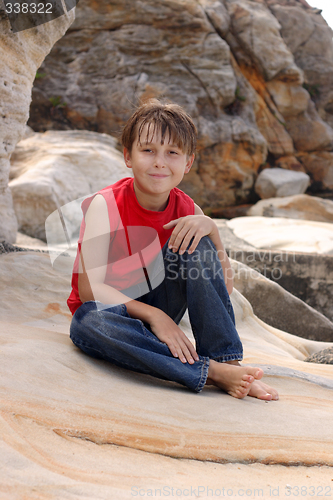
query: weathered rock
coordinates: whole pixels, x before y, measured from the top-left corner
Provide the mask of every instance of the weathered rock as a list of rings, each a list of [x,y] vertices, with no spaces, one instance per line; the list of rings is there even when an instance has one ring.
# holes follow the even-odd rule
[[[307,153],[301,152],[297,154],[297,158],[302,164],[306,172],[310,175],[311,181],[311,191],[315,192],[318,191],[325,191],[333,189],[333,153],[328,151],[317,151]]]
[[[331,150],[333,146],[333,131],[319,116],[315,109],[314,103],[309,100],[307,111],[296,116],[289,117],[286,121],[286,128],[293,140],[295,147],[298,151],[311,151]]]
[[[287,196],[304,193],[310,183],[310,179],[308,175],[302,172],[298,172],[275,168],[265,169],[259,174],[255,184],[255,191],[262,199]]]
[[[291,155],[287,156],[282,156],[275,160],[275,166],[278,168],[283,168],[288,170],[306,172],[305,168],[295,156]]]
[[[304,361],[325,364],[333,364],[333,347],[328,347],[330,348],[323,349],[323,350],[316,353],[315,353],[304,360]]]
[[[281,285],[284,288],[333,321],[333,308],[332,304],[333,286],[333,228],[332,223],[328,223],[280,218],[276,217],[272,218],[252,216],[253,217],[242,217],[225,222],[237,238],[236,242],[227,234],[229,254],[232,258],[245,264]]]
[[[29,108],[31,100],[31,91],[36,71],[57,40],[62,37],[74,19],[75,9],[56,19],[43,25],[17,33],[11,32],[7,15],[3,8],[3,2],[0,2],[0,72],[1,76],[0,89],[1,112],[0,117],[0,135],[1,139],[0,154],[0,237],[6,239],[10,242],[15,242],[17,223],[12,204],[11,195],[8,185],[8,180],[10,165],[10,157],[18,141],[23,137],[26,123],[29,116]]]
[[[89,358],[77,349],[68,338],[69,318],[63,309],[68,291],[69,277],[60,276],[51,268],[48,255],[33,252],[19,254],[11,253],[0,258],[1,296],[6,288],[6,280],[11,276],[11,287],[6,292],[6,307],[2,308],[1,353],[2,374],[0,388],[2,436],[7,444],[5,458],[12,448],[29,457],[40,467],[46,467],[54,474],[67,469],[65,476],[73,479],[76,485],[82,471],[87,481],[87,470],[90,478],[102,477],[102,471],[107,472],[105,460],[97,459],[99,446],[109,444],[104,451],[104,456],[113,445],[180,458],[215,461],[297,464],[332,464],[333,438],[330,420],[332,409],[330,394],[333,383],[333,374],[330,366],[302,362],[306,357],[333,344],[315,342],[288,334],[267,325],[254,316],[250,304],[235,290],[232,296],[237,326],[244,344],[245,363],[264,365],[269,377],[269,383],[278,387],[282,400],[270,404],[250,398],[243,401],[234,399],[215,388],[207,388],[199,395],[186,391],[175,384],[124,370],[99,360]],[[317,414],[321,421],[320,427],[312,426],[313,416],[299,396],[300,392],[311,401],[315,397]],[[95,444],[93,473],[88,465],[89,449],[84,446],[87,440]],[[72,459],[80,440],[80,466]],[[190,333],[189,322],[187,318],[181,325],[185,332]],[[247,405],[247,417],[239,411],[240,405]],[[300,438],[296,445],[290,448],[290,440]],[[260,419],[262,423],[259,430],[257,423]],[[248,445],[244,447],[244,435]]]
[[[274,327],[297,336],[318,341],[333,342],[333,323],[326,317],[286,290],[276,282],[269,279],[254,269],[242,263],[231,259],[232,266],[234,273],[234,286],[250,303],[256,316],[266,323]],[[237,250],[234,249],[229,255],[237,255]],[[249,261],[251,255],[247,255]],[[280,265],[276,262],[276,266]]]
[[[332,88],[333,80],[333,52],[332,31],[322,16],[312,13],[311,10],[306,10],[300,6],[295,6],[279,5],[279,2],[274,2],[271,9],[281,25],[281,35],[294,56],[297,66],[304,71],[305,81],[305,86],[316,103],[320,115],[331,127],[333,124],[333,92]]]
[[[274,198],[261,200],[254,205],[248,210],[247,215],[252,216],[279,217],[284,217],[293,219],[308,220],[323,222],[333,222],[333,201],[303,194],[279,198]]]
[[[284,118],[288,118],[292,116],[297,116],[301,113],[307,110],[310,97],[309,93],[301,86],[278,80],[273,80],[267,83],[267,88],[273,99],[278,109]]]
[[[170,0],[158,3],[147,0],[129,8],[127,4],[103,2],[97,8],[91,2],[81,0],[73,29],[50,56],[42,69],[46,76],[36,81],[34,102],[30,122],[34,129],[56,128],[88,128],[114,135],[127,118],[138,100],[163,95],[185,107],[195,120],[198,127],[200,150],[195,164],[181,186],[204,208],[235,204],[240,200],[246,201],[252,188],[256,171],[265,160],[267,153],[266,141],[260,133],[255,122],[226,115],[222,110],[235,102],[237,85],[228,45],[221,37],[229,27],[229,15],[221,2],[205,1],[200,4],[193,0],[177,4]],[[53,106],[49,99],[59,95],[59,105]],[[89,14],[89,31],[86,20]]]
[[[301,80],[301,73],[294,63],[293,56],[281,37],[279,32],[280,26],[277,20],[264,5],[244,0],[227,0],[226,3],[231,19],[231,32],[239,41],[241,45],[250,56],[256,66],[262,73],[266,80],[271,80],[281,74],[287,73],[295,75],[295,79]]]
[[[132,175],[130,170],[126,167],[121,153],[115,149],[117,141],[108,135],[85,131],[50,131],[43,134],[37,133],[19,143],[12,157],[11,178],[9,185],[12,192],[15,210],[19,225],[19,229],[27,235],[45,240],[45,222],[47,217],[60,206],[93,193],[115,182],[121,178]],[[70,231],[69,238],[76,231],[80,224],[82,214],[78,204],[77,210],[72,213],[73,220],[68,220]]]
[[[265,2],[242,0],[186,0],[182,2],[143,0],[124,1],[114,0],[103,0],[97,4],[89,0],[81,0],[77,9],[77,18],[72,28],[53,50],[40,70],[42,77],[35,81],[30,123],[34,130],[59,129],[88,129],[117,136],[121,127],[139,100],[151,97],[165,97],[181,104],[193,117],[199,130],[199,151],[193,168],[181,186],[205,210],[252,202],[254,198],[253,186],[258,170],[265,164],[302,171],[302,162],[295,160],[297,153],[325,151],[332,147],[333,132],[312,107],[309,92],[303,88],[303,71],[295,65],[292,44],[281,36],[280,29],[283,24],[275,13],[274,6],[285,4],[284,0]],[[301,16],[293,21],[299,34],[303,28],[302,21],[304,15],[310,27],[314,16],[309,10],[301,8]],[[320,179],[312,184],[314,192],[328,183]]]

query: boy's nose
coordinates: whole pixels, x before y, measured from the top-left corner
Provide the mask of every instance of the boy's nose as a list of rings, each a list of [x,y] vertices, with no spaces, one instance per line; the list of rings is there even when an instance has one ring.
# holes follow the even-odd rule
[[[165,166],[165,161],[163,156],[162,155],[158,155],[157,157],[156,155],[155,162],[155,166],[159,168],[164,168]]]

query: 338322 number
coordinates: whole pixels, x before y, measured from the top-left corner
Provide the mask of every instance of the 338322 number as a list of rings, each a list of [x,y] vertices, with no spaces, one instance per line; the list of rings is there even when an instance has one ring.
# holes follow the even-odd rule
[[[323,487],[321,486],[313,487],[315,486],[287,486],[285,489],[285,496],[290,496],[294,497],[296,496],[303,497],[305,496],[310,497],[315,496],[316,498],[321,497],[331,497],[333,492],[332,487],[330,486]]]
[[[7,14],[25,14],[29,13],[34,14],[51,14],[53,5],[50,3],[45,4],[41,3],[21,3],[23,4],[17,3],[12,4],[7,2],[5,5],[5,10]]]

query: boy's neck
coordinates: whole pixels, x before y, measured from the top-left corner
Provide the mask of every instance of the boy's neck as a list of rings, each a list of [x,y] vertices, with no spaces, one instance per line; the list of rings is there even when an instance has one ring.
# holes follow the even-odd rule
[[[148,210],[155,211],[163,211],[167,207],[170,193],[164,193],[151,195],[141,192],[137,187],[134,180],[133,186],[135,195],[138,202],[141,207]]]

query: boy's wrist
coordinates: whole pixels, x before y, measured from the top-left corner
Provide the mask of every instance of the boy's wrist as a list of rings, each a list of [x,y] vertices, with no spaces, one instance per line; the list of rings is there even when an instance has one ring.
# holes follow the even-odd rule
[[[155,307],[136,300],[131,300],[126,303],[127,313],[133,318],[139,319],[146,323],[150,324],[155,316],[162,311]]]

